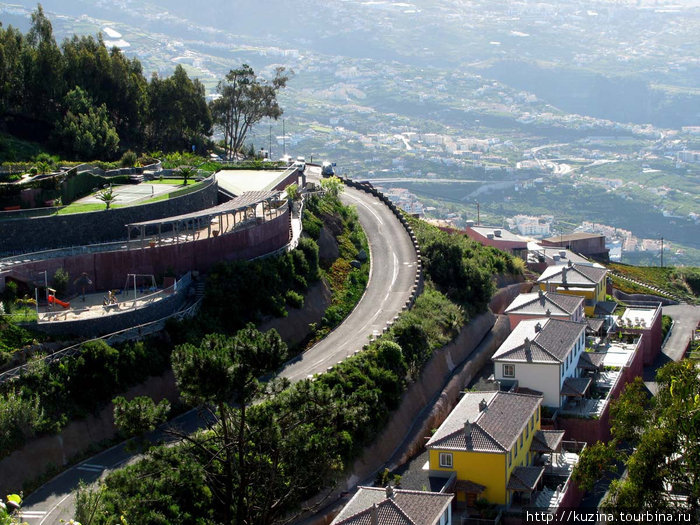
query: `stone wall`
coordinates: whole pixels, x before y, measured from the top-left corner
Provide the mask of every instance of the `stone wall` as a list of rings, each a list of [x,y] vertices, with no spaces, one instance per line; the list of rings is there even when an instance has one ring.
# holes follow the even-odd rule
[[[29,218],[7,219],[0,222],[0,255],[8,255],[14,253],[23,253],[62,247],[101,243],[126,239],[127,233],[126,224],[183,214],[201,210],[215,206],[218,202],[218,184],[214,181],[200,190],[178,197],[148,204],[132,206],[94,212]]]

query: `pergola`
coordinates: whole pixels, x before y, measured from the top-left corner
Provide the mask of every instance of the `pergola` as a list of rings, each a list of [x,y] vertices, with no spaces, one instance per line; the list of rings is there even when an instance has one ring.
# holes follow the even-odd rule
[[[280,191],[251,191],[243,194],[217,206],[203,210],[175,216],[127,224],[127,235],[128,241],[132,240],[132,230],[138,230],[137,238],[142,240],[141,248],[145,248],[147,236],[151,236],[149,246],[159,246],[165,243],[179,243],[183,234],[184,241],[195,240],[205,233],[208,238],[224,235],[243,225],[267,216],[274,218],[284,211],[287,202],[280,206],[273,206],[273,202],[279,201]],[[258,215],[259,205],[262,213]]]

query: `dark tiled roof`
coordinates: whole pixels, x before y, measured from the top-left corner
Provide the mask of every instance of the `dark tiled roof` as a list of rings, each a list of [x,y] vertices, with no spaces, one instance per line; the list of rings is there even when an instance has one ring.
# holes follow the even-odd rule
[[[565,380],[562,386],[561,391],[561,395],[566,396],[570,396],[574,397],[579,396],[583,396],[589,387],[592,382],[591,378],[587,378],[583,377],[579,378],[572,378],[570,377]]]
[[[593,332],[596,333],[602,328],[606,320],[602,318],[586,318],[587,328],[588,329]]]
[[[534,491],[544,471],[544,467],[517,467],[513,469],[506,489],[518,491],[526,491],[530,492]]]
[[[565,320],[548,318],[546,319],[521,321],[495,353],[491,359],[496,360],[517,361],[528,362],[543,362],[560,363],[564,361],[585,328],[586,324]],[[540,326],[539,331],[536,325]]]
[[[564,435],[564,430],[539,430],[534,434],[530,449],[531,452],[542,452],[546,453],[551,452],[555,452],[560,448]]]
[[[552,292],[535,292],[537,293],[520,294],[508,307],[505,311],[506,314],[514,313],[518,314],[533,315],[569,316],[576,312],[576,311],[583,302],[583,297],[556,293]]]
[[[510,449],[541,402],[542,397],[502,392],[490,393],[478,392],[468,392],[425,446],[439,449],[492,452],[503,452]],[[487,408],[479,412],[479,404],[482,399],[487,399]],[[465,427],[466,420],[471,423],[470,434],[466,436]]]
[[[470,480],[458,480],[455,484],[455,491],[474,493],[479,494],[486,490],[487,487],[477,483]]]
[[[603,366],[603,362],[605,357],[605,353],[582,352],[577,363],[577,367],[584,370],[589,370],[594,371],[598,370]]]
[[[542,240],[547,241],[554,243],[565,242],[575,240],[595,239],[596,238],[604,237],[604,235],[600,234],[584,232],[576,232],[576,233],[557,235]]]
[[[338,515],[332,523],[334,525],[371,525],[373,508],[375,504],[379,525],[431,525],[437,522],[453,498],[453,494],[443,494],[431,492],[395,489],[392,499],[386,496],[386,489],[375,487],[359,487],[358,491]]]
[[[566,283],[570,286],[593,286],[600,282],[606,275],[607,269],[593,266],[578,264],[574,264],[568,265],[550,266],[544,271],[537,282],[550,282],[556,284],[564,284],[564,274],[566,277]]]
[[[619,304],[613,301],[598,301],[594,309],[594,315],[612,315]]]

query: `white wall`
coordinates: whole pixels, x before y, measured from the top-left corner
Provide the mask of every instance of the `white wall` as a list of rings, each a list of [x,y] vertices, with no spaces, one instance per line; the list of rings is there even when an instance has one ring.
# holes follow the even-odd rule
[[[504,377],[502,364],[508,361],[494,360],[494,375],[496,380],[509,380],[516,379],[520,387],[524,387],[543,392],[544,396],[543,405],[553,407],[560,407],[560,392],[561,380],[559,364],[510,363],[515,365],[515,378],[510,378]]]

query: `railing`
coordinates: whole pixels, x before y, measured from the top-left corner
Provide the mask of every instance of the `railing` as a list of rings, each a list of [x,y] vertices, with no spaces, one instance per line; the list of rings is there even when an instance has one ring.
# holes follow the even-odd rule
[[[167,320],[172,319],[180,320],[181,319],[194,316],[198,311],[201,306],[202,298],[198,298],[194,303],[188,306],[159,319],[131,327],[75,344],[52,353],[42,358],[43,362],[47,364],[68,357],[80,354],[83,350],[83,345],[89,342],[99,340],[103,340],[111,344],[144,336],[161,331],[164,327]],[[21,376],[34,362],[30,362],[0,373],[0,385],[6,382]]]

